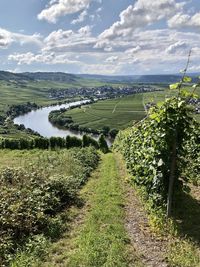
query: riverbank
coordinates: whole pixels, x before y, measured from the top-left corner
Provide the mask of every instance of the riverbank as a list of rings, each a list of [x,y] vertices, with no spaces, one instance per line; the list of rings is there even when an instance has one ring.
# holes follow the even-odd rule
[[[105,135],[113,139],[117,135],[118,131],[132,125],[132,123],[141,119],[145,116],[145,113],[143,103],[143,94],[139,94],[135,95],[127,96],[113,99],[109,99],[88,104],[81,107],[75,108],[76,107],[54,111],[49,114],[49,119],[53,125],[62,129],[66,129],[75,130],[88,133],[99,134],[103,133]]]
[[[49,113],[54,110],[58,110],[63,108],[67,108],[71,106],[76,105],[75,106],[90,102],[90,100],[84,100],[80,101],[72,102],[71,103],[53,106],[44,107],[36,110],[34,110],[24,115],[17,117],[14,119],[14,123],[19,125],[22,124],[27,128],[29,128],[39,133],[41,136],[48,137],[54,136],[59,137],[64,137],[68,135],[73,136],[79,137],[79,139],[82,135],[77,133],[73,133],[73,132],[67,130],[63,130],[59,129],[51,124],[48,119]]]

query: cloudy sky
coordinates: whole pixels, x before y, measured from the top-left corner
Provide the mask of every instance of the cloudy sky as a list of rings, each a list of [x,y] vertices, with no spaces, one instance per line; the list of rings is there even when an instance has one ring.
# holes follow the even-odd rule
[[[175,73],[184,68],[188,52],[192,48],[192,60],[190,66],[190,72],[200,72],[200,0],[73,0],[0,0],[0,69],[18,72],[29,71],[60,71],[72,73],[83,73],[117,75],[168,73]]]

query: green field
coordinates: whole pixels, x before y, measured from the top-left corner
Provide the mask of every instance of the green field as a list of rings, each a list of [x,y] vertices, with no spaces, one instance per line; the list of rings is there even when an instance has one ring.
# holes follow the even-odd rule
[[[138,94],[130,96],[115,99],[98,101],[99,102],[80,108],[73,109],[64,113],[67,116],[71,116],[74,122],[78,124],[82,127],[92,128],[93,129],[100,129],[104,126],[108,126],[111,128],[122,129],[127,127],[131,125],[135,121],[142,119],[145,115],[143,104],[143,94]]]
[[[166,98],[169,98],[173,96],[178,95],[178,91],[176,90],[164,89],[166,90],[161,91],[151,92],[144,94],[144,98],[143,99],[144,103],[147,103],[152,102],[157,103],[165,101]],[[200,87],[197,87],[194,93],[199,97],[200,97]],[[194,88],[188,87],[185,88],[188,92],[193,93]],[[195,114],[194,116],[197,121],[200,122],[200,114]]]
[[[66,89],[71,88],[92,87],[96,87],[105,85],[105,83],[98,81],[83,79],[81,79],[73,83],[65,83],[50,81],[24,81],[20,82],[14,81],[0,81],[0,113],[4,112],[8,107],[8,105],[25,103],[29,101],[34,102],[40,105],[48,105],[57,101],[49,99],[48,95],[48,91],[53,88],[54,89]],[[109,86],[117,87],[121,85],[116,83],[117,84],[110,83]]]
[[[97,130],[101,130],[105,126],[112,128],[120,129],[124,129],[132,125],[133,122],[140,120],[145,117],[144,105],[147,103],[152,102],[156,103],[164,101],[166,98],[171,97],[179,93],[175,90],[166,89],[162,91],[157,91],[140,94],[133,95],[115,99],[98,101],[98,102],[90,105],[84,106],[80,108],[73,109],[64,113],[60,116],[64,118],[71,116],[73,121],[81,127],[89,128]],[[196,94],[200,96],[200,89],[197,89]],[[195,114],[196,119],[200,121],[200,116]],[[191,89],[187,88],[187,90],[191,92]]]
[[[0,112],[6,111],[4,110],[8,108],[8,105],[25,103],[29,101],[34,102],[40,105],[46,105],[50,104],[56,100],[52,101],[48,96],[48,92],[51,88],[58,89],[66,89],[74,85],[64,83],[52,82],[41,81],[31,82],[27,82],[21,83],[13,81],[9,82],[4,81],[0,81]]]
[[[152,102],[159,103],[157,102],[163,101],[167,98],[174,96],[178,94],[178,91],[176,90],[171,90],[167,88],[168,89],[166,89],[162,91],[157,91],[153,92],[145,93],[144,97],[144,101],[145,103]],[[184,89],[191,93],[193,92],[194,88],[188,87],[187,87]],[[199,96],[200,96],[200,89],[198,86],[195,91],[195,94]]]
[[[5,168],[7,167],[11,168],[16,167],[20,167],[25,168],[31,171],[34,169],[42,172],[44,171],[46,176],[46,174],[53,175],[57,173],[62,174],[72,175],[72,169],[70,166],[72,162],[70,161],[72,160],[67,150],[62,150],[52,151],[35,149],[33,150],[17,150],[3,149],[5,150],[0,150],[0,154],[1,162],[0,171]],[[69,164],[63,164],[67,162]]]

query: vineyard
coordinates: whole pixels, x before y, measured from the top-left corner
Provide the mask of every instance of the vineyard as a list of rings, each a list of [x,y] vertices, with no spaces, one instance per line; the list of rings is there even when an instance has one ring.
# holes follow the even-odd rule
[[[61,122],[64,127],[74,124],[79,127],[93,128],[101,134],[98,141],[85,134],[82,139],[68,136],[64,138],[58,137],[45,138],[36,133],[28,138],[21,136],[5,137],[0,139],[0,155],[1,159],[0,174],[0,265],[4,267],[35,267],[39,266],[100,267],[104,266],[131,267],[200,267],[200,233],[199,229],[200,221],[200,125],[196,119],[198,118],[199,90],[200,83],[190,86],[191,78],[184,73],[181,82],[170,85],[170,92],[156,92],[153,99],[148,98],[153,94],[141,94],[102,101],[69,110],[57,111],[50,114],[50,119]],[[9,113],[11,117],[20,112],[24,113],[32,108],[30,102],[24,105],[10,106]],[[112,147],[108,148],[105,135],[116,138]]]
[[[199,205],[196,199],[199,191],[200,179],[200,125],[194,118],[194,108],[191,104],[191,98],[199,97],[194,94],[195,90],[200,84],[193,85],[193,95],[182,89],[183,84],[191,82],[191,78],[186,76],[184,72],[182,80],[178,83],[171,85],[170,88],[177,90],[171,97],[167,98],[164,102],[152,105],[148,112],[147,117],[130,128],[120,132],[117,137],[114,144],[114,149],[122,154],[126,163],[127,168],[130,174],[130,180],[134,185],[144,202],[149,214],[149,219],[155,232],[156,231],[172,240],[177,239],[176,244],[172,243],[169,252],[168,259],[171,265],[169,266],[199,266],[199,254],[198,250],[199,238],[198,230],[199,216]],[[181,257],[176,257],[174,253],[180,253]],[[189,253],[191,257],[189,260]]]
[[[124,129],[127,127],[132,125],[133,121],[137,121],[143,118],[145,115],[143,103],[143,94],[134,94],[136,95],[126,96],[120,98],[104,100],[99,101],[95,103],[78,108],[65,111],[58,111],[54,113],[50,114],[50,121],[55,124],[65,128],[70,128],[83,129],[83,131],[90,129],[95,132],[102,130],[106,126],[112,129]]]

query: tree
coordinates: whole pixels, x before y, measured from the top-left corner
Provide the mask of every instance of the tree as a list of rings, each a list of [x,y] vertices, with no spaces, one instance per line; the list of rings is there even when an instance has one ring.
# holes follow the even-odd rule
[[[109,149],[105,138],[103,134],[101,136],[100,134],[99,142],[99,146],[100,150],[104,153],[108,153]]]
[[[118,133],[119,131],[118,130],[114,128],[115,129],[111,129],[109,133],[110,137],[114,139]]]
[[[82,142],[83,147],[93,146],[98,149],[99,147],[99,145],[97,141],[91,137],[87,135],[83,135]]]
[[[105,125],[102,129],[103,136],[104,134],[105,136],[108,135],[109,131],[110,131],[110,127],[106,126]]]

